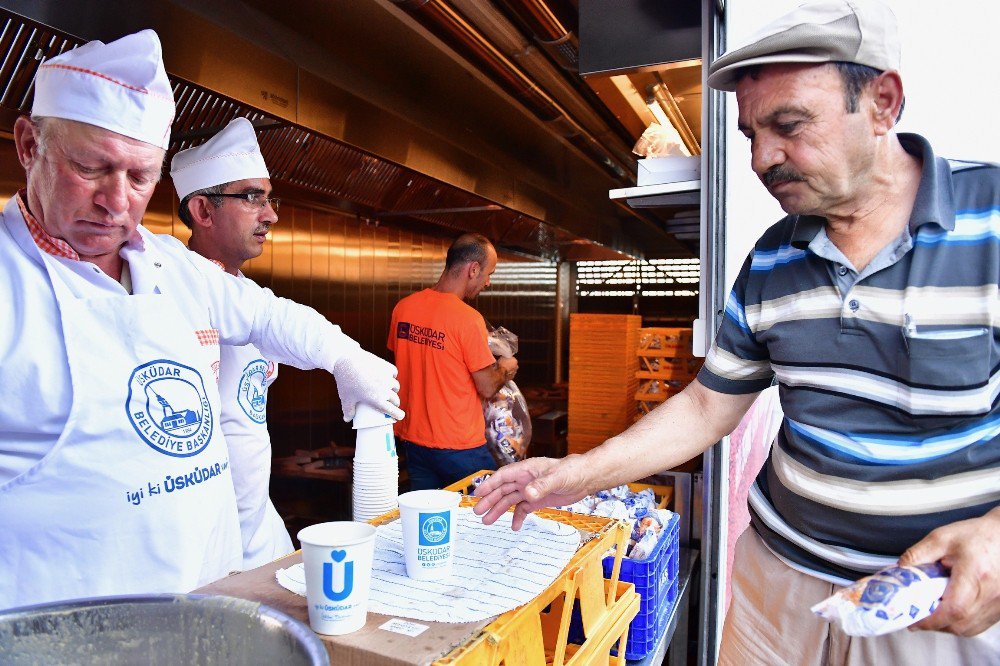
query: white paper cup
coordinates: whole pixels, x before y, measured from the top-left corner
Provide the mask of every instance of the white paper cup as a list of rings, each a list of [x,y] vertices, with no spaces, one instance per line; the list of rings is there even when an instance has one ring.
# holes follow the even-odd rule
[[[378,461],[382,460],[396,462],[396,451],[392,425],[381,425],[379,426],[356,429],[356,437],[355,460],[372,461]]]
[[[394,422],[392,417],[365,403],[361,403],[356,406],[356,412],[353,421],[353,429],[362,429],[387,425],[391,427]]]
[[[401,519],[406,568],[408,577],[420,580],[436,580],[448,577],[451,573],[456,537],[456,510],[462,497],[456,492],[440,490],[420,490],[401,494],[398,499]]]
[[[302,529],[298,534],[302,549],[306,581],[309,619],[312,629],[319,634],[338,635],[350,633],[363,627],[366,621],[374,551],[375,527],[364,523],[341,521],[316,524]]]

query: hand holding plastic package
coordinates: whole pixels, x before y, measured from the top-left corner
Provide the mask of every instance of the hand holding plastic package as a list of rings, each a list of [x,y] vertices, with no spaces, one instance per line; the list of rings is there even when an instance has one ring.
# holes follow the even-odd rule
[[[940,564],[932,563],[914,566],[895,566],[886,568],[839,590],[830,597],[810,608],[814,613],[830,622],[839,622],[843,631],[850,636],[878,636],[908,627],[933,613],[949,581],[948,573]]]
[[[502,466],[524,458],[531,438],[531,424],[526,402],[517,385],[512,380],[505,383],[494,396],[483,403],[486,431],[487,446],[498,465]],[[502,327],[498,327],[489,332],[488,341],[491,352],[496,358],[511,358],[518,352],[518,340],[516,335]]]
[[[366,404],[396,420],[401,420],[405,416],[399,405],[397,371],[394,365],[369,352],[359,348],[348,353],[338,359],[333,369],[345,421],[351,421],[359,404]]]

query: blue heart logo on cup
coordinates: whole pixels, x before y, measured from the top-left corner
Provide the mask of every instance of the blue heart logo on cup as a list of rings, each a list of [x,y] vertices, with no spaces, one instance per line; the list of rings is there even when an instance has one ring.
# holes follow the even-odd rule
[[[331,552],[331,557],[335,562],[339,562],[343,561],[347,554],[345,550],[335,550]]]

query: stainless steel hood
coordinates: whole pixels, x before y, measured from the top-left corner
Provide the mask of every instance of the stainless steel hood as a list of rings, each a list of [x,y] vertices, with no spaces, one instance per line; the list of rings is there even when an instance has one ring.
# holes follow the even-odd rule
[[[211,3],[210,9],[189,1],[139,3],[34,1],[0,3],[31,18],[25,19],[9,10],[0,15],[4,26],[0,39],[0,121],[9,128],[15,115],[30,109],[31,80],[39,62],[91,38],[109,39],[146,26],[159,31],[178,106],[171,151],[198,143],[236,116],[247,116],[257,125],[263,153],[278,185],[309,203],[349,212],[367,220],[446,233],[462,230],[481,231],[500,246],[541,257],[606,258],[622,256],[690,256],[690,251],[665,232],[662,224],[628,212],[605,199],[607,188],[630,184],[602,169],[540,118],[526,119],[517,102],[481,73],[470,78],[469,69],[391,4],[370,0],[342,5],[338,31],[353,31],[349,46],[313,40],[325,28],[306,22],[300,30],[283,25],[245,3],[234,0]],[[355,32],[372,22],[387,39],[365,51]],[[396,60],[402,53],[425,62],[415,70]],[[402,80],[416,73],[432,73],[438,78],[415,83]],[[467,80],[454,81],[459,70]]]

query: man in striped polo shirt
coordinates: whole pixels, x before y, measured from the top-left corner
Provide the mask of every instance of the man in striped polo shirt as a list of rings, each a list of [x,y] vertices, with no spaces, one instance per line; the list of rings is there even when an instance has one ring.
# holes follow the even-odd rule
[[[737,93],[740,129],[750,140],[753,170],[788,215],[761,236],[735,282],[719,333],[696,382],[621,435],[588,453],[559,461],[535,459],[504,468],[478,490],[487,523],[516,504],[515,525],[534,507],[569,503],[594,490],[638,478],[693,457],[732,430],[758,393],[777,379],[785,419],[750,497],[753,525],[736,546],[732,602],[723,637],[720,664],[902,664],[1000,663],[1000,330],[997,293],[1000,276],[1000,170],[994,165],[948,161],[935,155],[925,139],[893,130],[904,102],[894,16],[881,4],[812,2],[760,30],[746,45],[723,54],[710,68],[709,86]],[[940,561],[952,571],[949,586],[936,612],[909,632],[855,639],[811,616],[809,608],[840,586],[898,560],[905,564]]]

